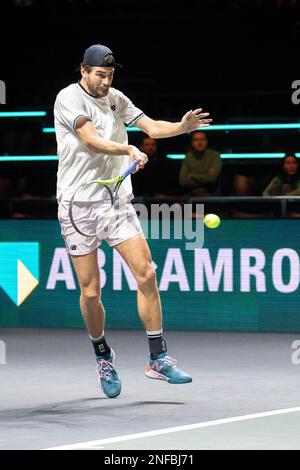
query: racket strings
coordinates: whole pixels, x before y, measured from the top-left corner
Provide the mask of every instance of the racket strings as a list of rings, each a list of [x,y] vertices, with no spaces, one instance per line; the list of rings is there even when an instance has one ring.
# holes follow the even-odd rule
[[[114,188],[110,188],[105,182],[93,181],[82,185],[74,194],[70,202],[69,215],[71,222],[77,232],[84,236],[90,237],[97,236],[104,238],[106,237],[109,228],[110,222],[115,220],[114,216],[118,213],[114,210],[119,206],[118,197],[118,191],[123,180],[119,179],[115,184]]]
[[[133,161],[130,165],[120,176],[105,181],[95,180],[91,181],[80,186],[71,199],[69,209],[69,217],[73,226],[77,232],[84,236],[90,237],[95,236],[100,236],[107,232],[110,222],[118,218],[118,211],[116,209],[119,205],[118,191],[122,183],[127,176],[134,171],[138,163],[137,161]],[[114,188],[109,188],[111,184],[115,184]],[[83,202],[85,204],[79,204]]]

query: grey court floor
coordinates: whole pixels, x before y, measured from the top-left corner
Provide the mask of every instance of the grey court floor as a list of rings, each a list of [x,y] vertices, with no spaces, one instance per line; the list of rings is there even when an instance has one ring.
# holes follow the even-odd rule
[[[55,448],[100,449],[300,449],[300,365],[293,364],[291,358],[294,351],[291,346],[293,342],[300,339],[300,334],[209,333],[197,332],[166,332],[169,354],[178,358],[180,367],[193,375],[193,383],[184,385],[173,385],[146,378],[144,374],[147,350],[144,331],[107,331],[106,336],[118,355],[116,365],[122,378],[123,388],[121,396],[113,400],[105,398],[98,387],[92,348],[84,330],[28,329],[0,329],[0,339],[6,343],[6,364],[0,365],[0,449],[44,449]]]

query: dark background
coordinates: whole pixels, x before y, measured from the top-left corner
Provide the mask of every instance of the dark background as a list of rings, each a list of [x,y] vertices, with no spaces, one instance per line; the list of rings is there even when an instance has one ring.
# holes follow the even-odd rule
[[[125,66],[116,75],[114,85],[130,95],[145,112],[157,117],[176,117],[185,110],[201,105],[214,114],[215,122],[221,122],[232,118],[296,116],[299,110],[290,101],[292,81],[298,78],[299,62],[300,14],[298,0],[235,0],[204,0],[179,2],[162,1],[70,0],[1,0],[1,79],[7,82],[7,103],[12,106],[43,106],[52,104],[59,89],[78,78],[74,70],[81,60],[85,48],[94,43],[103,43],[112,49],[117,60]],[[177,97],[169,93],[183,94]]]

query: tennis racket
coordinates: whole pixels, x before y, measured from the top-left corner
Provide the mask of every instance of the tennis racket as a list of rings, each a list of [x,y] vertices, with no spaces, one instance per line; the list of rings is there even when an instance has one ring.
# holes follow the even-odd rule
[[[69,217],[73,226],[77,232],[86,237],[92,237],[100,234],[106,231],[111,218],[115,210],[115,206],[119,189],[122,183],[136,168],[138,164],[138,160],[134,160],[129,166],[121,175],[107,180],[93,180],[82,185],[75,191],[70,201],[69,208]],[[93,203],[88,203],[93,200]]]

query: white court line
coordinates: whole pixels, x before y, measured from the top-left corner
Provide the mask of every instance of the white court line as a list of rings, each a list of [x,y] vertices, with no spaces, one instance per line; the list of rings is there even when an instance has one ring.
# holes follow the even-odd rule
[[[293,407],[295,408],[290,408],[252,414],[228,418],[221,419],[205,422],[168,428],[157,430],[133,434],[126,435],[98,440],[79,443],[43,449],[46,450],[64,450],[81,449],[104,445],[106,444],[115,443],[155,436],[183,431],[203,428],[225,424],[272,416],[296,412],[300,412],[300,407]]]

